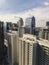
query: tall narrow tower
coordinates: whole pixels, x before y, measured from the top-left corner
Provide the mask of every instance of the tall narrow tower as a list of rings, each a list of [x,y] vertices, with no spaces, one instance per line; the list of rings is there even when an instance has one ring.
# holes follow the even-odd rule
[[[3,62],[3,57],[4,55],[3,56],[4,52],[4,28],[3,30],[4,26],[4,23],[0,21],[0,64],[4,63]]]
[[[35,34],[35,17],[34,16],[33,17],[26,18],[25,26],[26,26],[26,29],[25,29],[26,30],[26,33],[33,34],[34,35]],[[27,29],[27,30],[26,30]]]
[[[34,34],[35,34],[35,17],[33,15],[31,22],[31,33]]]

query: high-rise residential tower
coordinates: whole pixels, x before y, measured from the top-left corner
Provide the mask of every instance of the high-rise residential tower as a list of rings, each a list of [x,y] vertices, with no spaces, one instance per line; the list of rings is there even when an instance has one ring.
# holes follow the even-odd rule
[[[38,65],[49,65],[49,41],[47,40],[42,39],[38,40],[39,45],[38,43],[38,56],[37,61],[38,59]]]
[[[10,33],[6,33],[6,38],[8,42],[8,60],[10,65],[18,64],[18,58],[19,60],[18,52],[18,48],[19,50],[18,45],[18,32],[17,31],[13,31]]]
[[[20,17],[17,23],[18,27],[18,31],[19,37],[22,37],[24,32],[23,31],[23,19],[21,18]]]
[[[3,62],[4,54],[4,24],[1,20],[0,23],[0,64],[4,63]]]
[[[41,39],[43,38],[36,39],[36,37],[32,35],[25,34],[22,39],[21,37],[19,40],[19,65],[49,65],[49,41],[47,40]]]
[[[37,55],[36,57],[37,53],[37,46],[36,37],[33,36],[28,34],[23,35],[23,38],[20,38],[19,41],[19,65],[36,65],[37,61],[36,60]]]

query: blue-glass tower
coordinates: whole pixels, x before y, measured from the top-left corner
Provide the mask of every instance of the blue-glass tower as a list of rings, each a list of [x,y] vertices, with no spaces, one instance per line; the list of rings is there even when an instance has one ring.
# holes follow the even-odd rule
[[[46,26],[49,26],[49,21],[47,21],[46,24]]]
[[[27,30],[26,31],[27,33],[32,34],[34,35],[35,33],[35,17],[33,16],[34,17],[30,17],[26,18],[26,20],[25,25]]]
[[[35,17],[33,15],[31,22],[31,33],[35,35]]]

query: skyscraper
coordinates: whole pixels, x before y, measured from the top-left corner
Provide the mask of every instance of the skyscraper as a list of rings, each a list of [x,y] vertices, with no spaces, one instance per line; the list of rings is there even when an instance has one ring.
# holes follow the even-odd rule
[[[35,17],[34,16],[32,17],[31,28],[32,34],[36,35],[35,34]]]
[[[48,40],[40,39],[42,38],[36,39],[36,37],[35,36],[26,34],[25,36],[24,34],[23,38],[20,38],[19,41],[19,65],[49,65],[49,41]]]
[[[18,31],[19,37],[22,37],[23,35],[23,30],[22,32],[23,28],[22,30],[23,26],[22,28],[23,24],[23,19],[21,17],[17,23],[18,27]]]
[[[4,24],[1,20],[0,22],[0,64],[2,65],[4,58]]]
[[[39,32],[39,37],[40,37],[46,40],[49,40],[49,28],[47,27],[42,28]]]
[[[17,31],[12,31],[11,33],[7,33],[6,36],[6,38],[8,42],[8,57],[10,65],[18,64],[18,56],[19,58],[18,53],[18,35]]]
[[[37,55],[36,57],[37,53],[37,46],[36,37],[35,37],[31,35],[27,34],[22,37],[24,38],[20,38],[19,41],[19,65],[36,65],[37,61],[36,60]],[[33,62],[33,60],[34,60],[34,61]]]
[[[32,17],[26,18],[25,26],[31,29],[29,30],[31,31],[25,33],[35,34],[35,17],[34,16]]]
[[[38,65],[49,65],[49,41],[47,40],[41,39],[39,40],[38,41],[39,45],[38,46],[38,59],[37,57],[38,61]]]

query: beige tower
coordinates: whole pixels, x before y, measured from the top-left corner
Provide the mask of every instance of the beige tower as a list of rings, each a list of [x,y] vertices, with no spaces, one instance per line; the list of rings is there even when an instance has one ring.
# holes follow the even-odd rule
[[[18,63],[18,56],[19,58],[18,53],[18,36],[17,32],[13,31],[11,33],[7,33],[8,46],[8,57],[10,64],[12,64],[13,65]]]
[[[42,38],[36,39],[36,37],[35,36],[27,34],[24,34],[22,39],[21,37],[19,40],[19,65],[45,65],[43,64],[48,65],[49,65],[49,41],[48,40],[40,39]]]
[[[34,46],[33,48],[34,44],[36,45],[36,37],[32,35],[26,34],[24,34],[22,39],[21,37],[19,40],[19,65],[33,65],[33,61],[34,59],[33,58],[36,57],[36,50]],[[35,54],[35,55],[33,55],[33,51]],[[33,56],[34,56],[35,57],[33,57]],[[35,64],[34,63],[34,65],[35,65]]]

